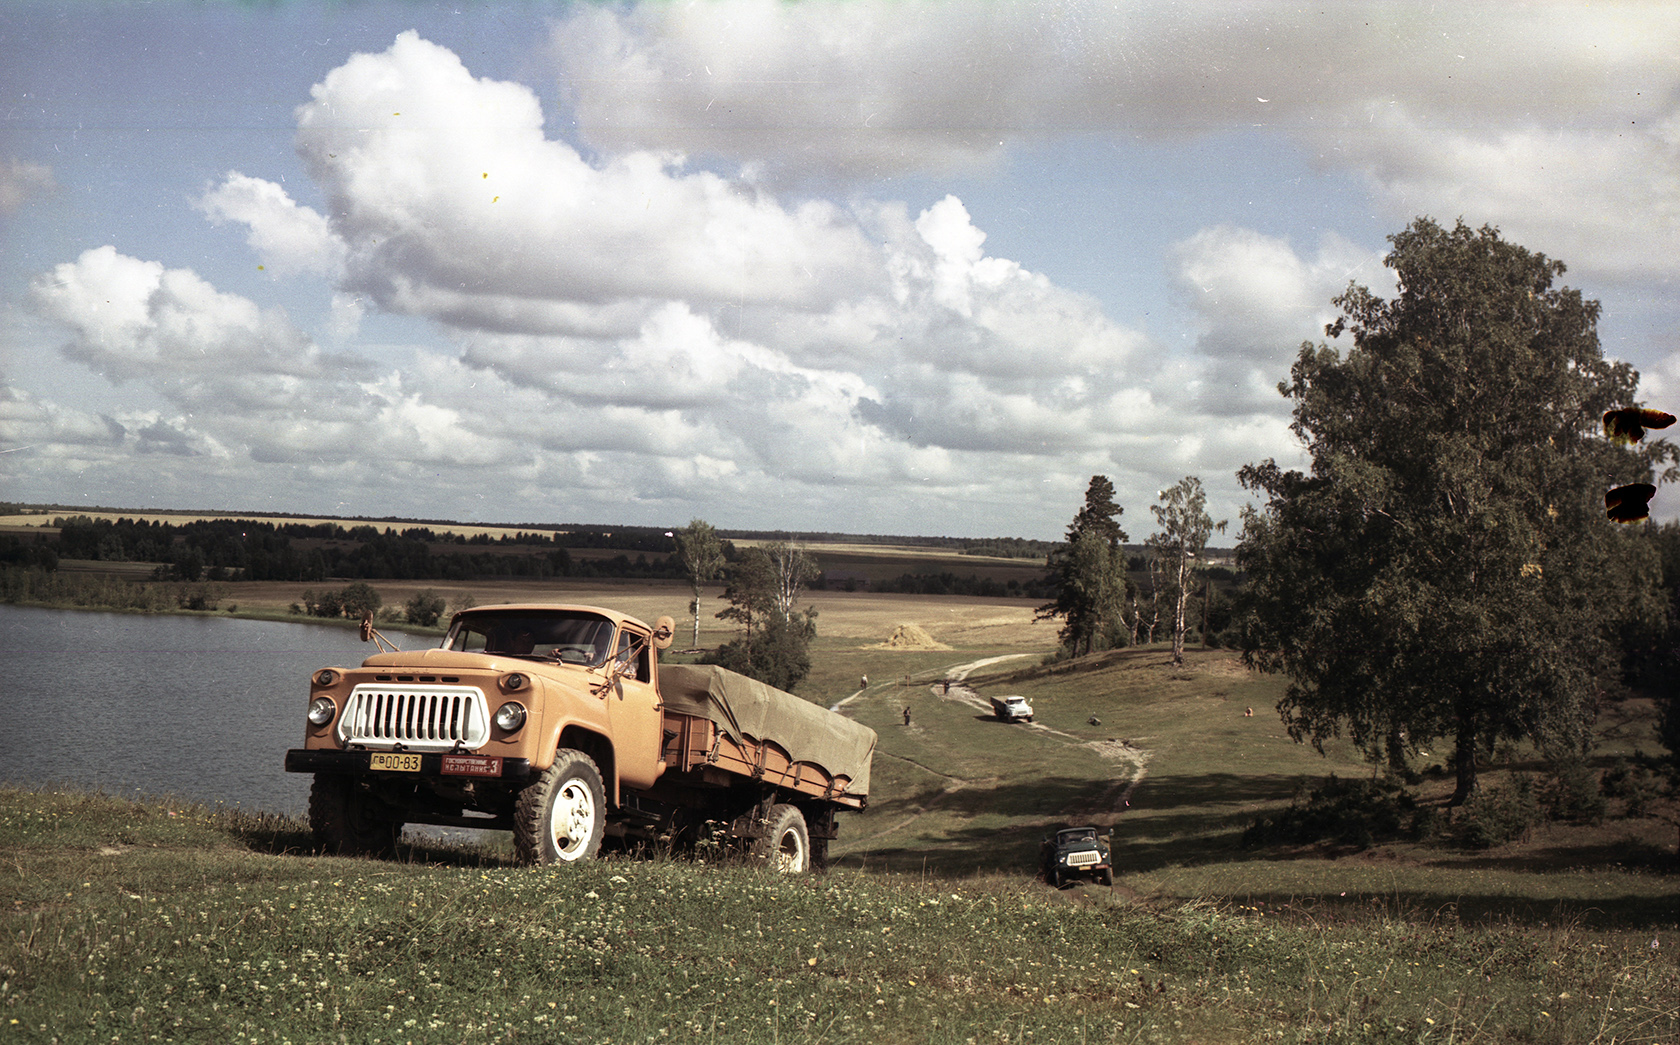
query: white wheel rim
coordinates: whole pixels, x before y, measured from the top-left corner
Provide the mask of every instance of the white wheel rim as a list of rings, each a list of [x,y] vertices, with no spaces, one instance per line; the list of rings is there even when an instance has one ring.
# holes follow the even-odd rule
[[[789,830],[781,835],[774,856],[777,871],[790,874],[803,873],[806,865],[806,855],[804,841],[797,831]]]
[[[560,859],[571,860],[579,857],[587,845],[593,830],[595,815],[595,803],[588,787],[581,780],[573,779],[562,784],[555,797],[551,822],[553,843]]]

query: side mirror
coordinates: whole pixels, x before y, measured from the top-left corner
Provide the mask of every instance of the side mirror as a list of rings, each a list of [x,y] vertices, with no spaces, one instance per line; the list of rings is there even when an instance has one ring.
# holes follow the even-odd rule
[[[656,620],[652,637],[656,648],[662,650],[668,648],[672,643],[674,636],[674,629],[675,623],[673,618],[669,616],[661,616]]]

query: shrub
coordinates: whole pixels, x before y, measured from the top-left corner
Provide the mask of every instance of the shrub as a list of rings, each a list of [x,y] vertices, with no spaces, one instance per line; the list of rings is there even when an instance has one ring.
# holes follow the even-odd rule
[[[700,663],[718,665],[789,692],[810,672],[811,664],[808,647],[815,630],[807,621],[782,622],[772,619],[763,626],[701,658]]]
[[[1517,775],[1507,786],[1478,789],[1460,809],[1454,821],[1454,835],[1459,844],[1469,848],[1484,849],[1523,837],[1541,818],[1541,811],[1532,780],[1528,775]]]
[[[1245,830],[1242,841],[1245,847],[1273,844],[1303,844],[1326,841],[1366,848],[1378,842],[1414,835],[1417,807],[1412,795],[1393,783],[1367,780],[1341,780],[1333,774],[1321,787],[1299,789],[1290,808],[1275,816],[1256,821]]]
[[[219,595],[213,586],[201,583],[193,586],[181,585],[178,590],[177,601],[180,608],[198,611],[213,611],[219,608]]]
[[[382,602],[381,596],[369,584],[358,582],[338,591],[326,590],[318,593],[312,590],[305,590],[302,597],[305,611],[312,616],[335,618],[340,617],[359,619],[365,616],[377,614]]]
[[[1583,758],[1571,757],[1555,763],[1545,791],[1546,808],[1552,819],[1576,823],[1595,824],[1601,823],[1606,815],[1608,803],[1601,791],[1597,775]]]
[[[377,613],[382,603],[382,598],[371,586],[363,582],[357,582],[346,587],[340,594],[344,615],[354,620]]]
[[[1657,796],[1656,782],[1651,773],[1644,765],[1630,762],[1627,758],[1618,758],[1604,774],[1600,786],[1603,796],[1624,800],[1623,816],[1630,818],[1644,817],[1649,812],[1650,804]]]
[[[445,608],[445,600],[429,587],[417,593],[405,603],[404,612],[409,623],[425,627],[431,627],[436,625]]]

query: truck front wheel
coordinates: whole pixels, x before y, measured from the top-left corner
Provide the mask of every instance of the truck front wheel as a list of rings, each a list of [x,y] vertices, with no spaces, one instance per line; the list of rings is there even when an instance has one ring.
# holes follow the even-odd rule
[[[785,804],[771,805],[766,818],[767,830],[754,844],[754,856],[763,861],[774,871],[787,874],[804,874],[812,869],[812,851],[807,825],[798,807]]]
[[[521,791],[515,808],[514,839],[517,857],[526,864],[546,864],[584,860],[596,856],[604,831],[606,802],[602,778],[594,761],[585,753],[572,749],[559,749],[553,763],[536,782]]]
[[[402,826],[398,820],[380,814],[379,803],[348,774],[315,774],[309,797],[308,818],[312,834],[318,846],[330,854],[353,855],[391,852],[394,848]]]

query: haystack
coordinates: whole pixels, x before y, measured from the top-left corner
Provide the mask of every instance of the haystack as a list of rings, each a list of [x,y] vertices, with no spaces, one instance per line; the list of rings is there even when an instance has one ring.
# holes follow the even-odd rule
[[[897,625],[887,641],[876,648],[907,650],[948,650],[952,647],[936,641],[921,627],[911,622]]]

